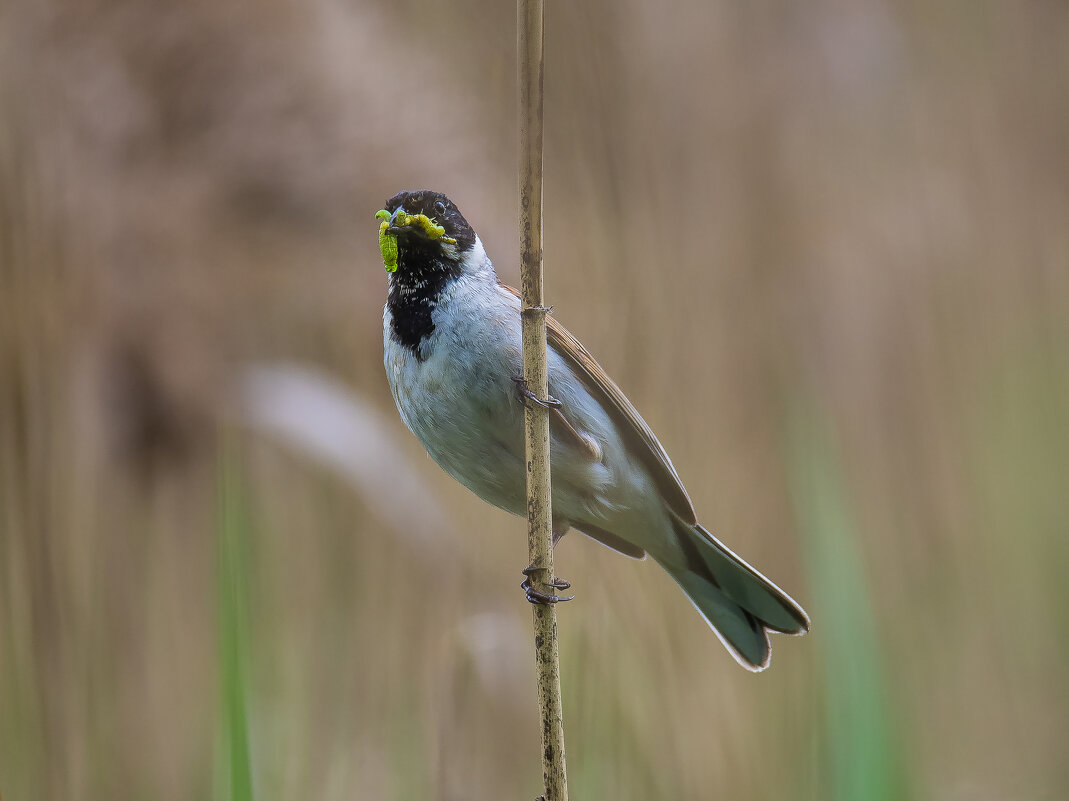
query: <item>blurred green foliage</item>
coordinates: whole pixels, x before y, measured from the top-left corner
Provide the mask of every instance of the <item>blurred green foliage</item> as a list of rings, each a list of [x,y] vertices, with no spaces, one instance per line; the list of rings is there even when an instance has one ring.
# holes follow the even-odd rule
[[[857,530],[848,505],[845,479],[838,464],[831,433],[805,401],[794,401],[788,425],[788,464],[792,495],[805,548],[807,573],[814,589],[810,615],[820,620],[828,633],[820,639],[825,699],[823,749],[830,776],[828,797],[835,799],[903,800],[909,798],[894,712],[890,702],[893,694],[885,679],[876,621],[871,605],[865,564],[857,547]]]
[[[249,544],[250,528],[240,469],[233,442],[226,442],[220,460],[219,515],[217,534],[219,546],[218,565],[218,616],[219,638],[218,645],[221,692],[220,711],[220,739],[224,756],[217,763],[223,772],[216,798],[249,801],[253,798],[249,748],[248,717],[246,703],[246,675],[248,668],[248,593],[247,573],[251,560]]]

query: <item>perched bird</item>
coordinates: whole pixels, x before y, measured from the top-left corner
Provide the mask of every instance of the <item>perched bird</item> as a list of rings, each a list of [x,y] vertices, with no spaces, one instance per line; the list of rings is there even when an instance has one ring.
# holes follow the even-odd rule
[[[526,514],[523,420],[524,404],[533,400],[522,381],[520,295],[500,282],[481,241],[455,205],[444,194],[423,190],[399,192],[379,213],[381,250],[390,281],[384,312],[384,361],[389,383],[402,420],[444,470],[487,502],[518,515]],[[670,574],[741,665],[756,672],[768,666],[770,656],[769,631],[803,635],[810,623],[803,608],[699,525],[692,503],[663,447],[627,398],[584,347],[550,315],[547,319],[553,528],[555,542],[571,527],[621,553],[640,560],[648,554]],[[528,589],[528,599],[538,603],[560,600]]]

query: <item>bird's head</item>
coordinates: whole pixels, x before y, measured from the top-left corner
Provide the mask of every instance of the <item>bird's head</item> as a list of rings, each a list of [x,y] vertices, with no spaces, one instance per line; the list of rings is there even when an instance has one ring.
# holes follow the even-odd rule
[[[375,215],[380,220],[379,239],[386,271],[398,278],[405,279],[435,272],[459,273],[477,245],[477,236],[455,205],[443,194],[429,190],[401,191],[388,200],[385,208]]]

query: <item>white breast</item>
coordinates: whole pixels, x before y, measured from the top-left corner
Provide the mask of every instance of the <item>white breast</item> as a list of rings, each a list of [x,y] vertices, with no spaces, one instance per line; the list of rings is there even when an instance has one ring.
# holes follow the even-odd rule
[[[498,286],[492,267],[483,254],[488,270],[466,271],[446,288],[433,310],[434,332],[421,343],[419,357],[392,337],[389,307],[384,312],[385,369],[401,418],[443,469],[488,502],[516,514],[525,514],[523,412],[512,377],[522,375],[519,300]],[[551,440],[554,515],[574,522],[606,519],[633,503],[641,503],[647,482],[635,473],[637,469],[624,451],[618,431],[604,410],[576,380],[559,354],[549,351],[550,392],[568,407],[570,418],[580,420],[579,429],[597,438],[604,452],[603,463],[591,463],[571,445]]]
[[[391,336],[389,307],[384,312],[385,367],[395,400],[403,421],[442,468],[488,502],[520,515],[525,507],[524,494],[522,406],[517,401],[511,376],[519,374],[521,362],[518,314],[489,291],[484,277],[463,275],[446,287],[433,312],[434,332],[420,344],[421,359]]]

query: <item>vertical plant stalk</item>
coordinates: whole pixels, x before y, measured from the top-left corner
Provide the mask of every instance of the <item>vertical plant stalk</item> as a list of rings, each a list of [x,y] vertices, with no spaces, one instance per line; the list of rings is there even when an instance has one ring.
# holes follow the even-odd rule
[[[233,435],[224,430],[219,463],[218,572],[218,625],[219,669],[221,680],[221,734],[226,756],[224,761],[226,776],[221,776],[217,796],[232,801],[251,801],[253,796],[246,697],[248,646],[247,604],[248,510],[238,459],[238,446]]]
[[[521,265],[523,373],[529,389],[539,398],[548,399],[548,381],[545,307],[543,301],[542,231],[543,92],[544,48],[543,0],[518,0],[518,37],[520,108],[520,245]],[[530,402],[524,411],[529,563],[538,570],[530,577],[536,590],[549,594],[555,593],[553,552],[548,409]],[[541,717],[543,769],[546,801],[568,801],[555,607],[549,603],[533,605],[538,695]]]

